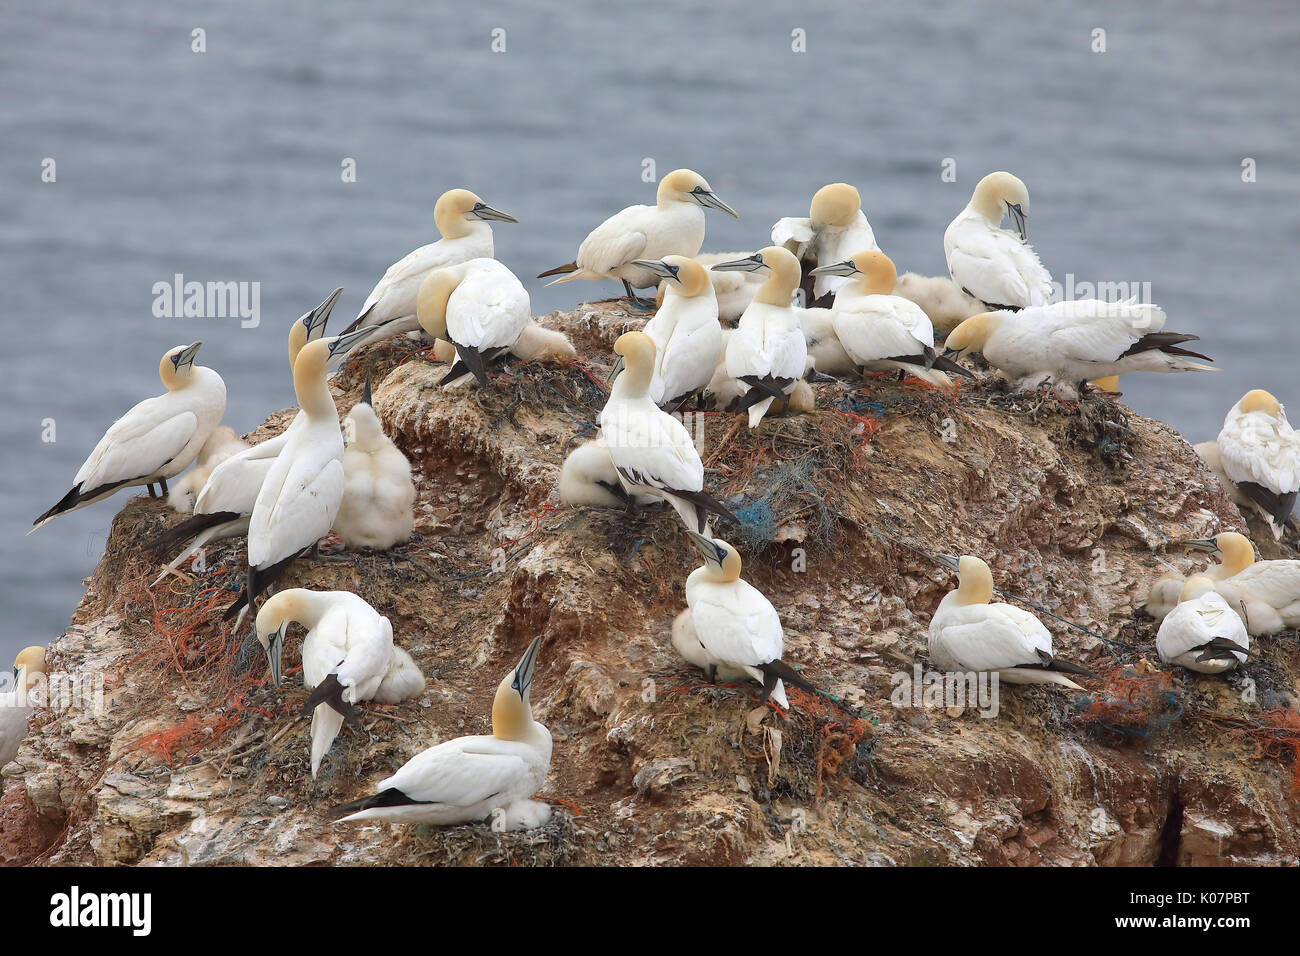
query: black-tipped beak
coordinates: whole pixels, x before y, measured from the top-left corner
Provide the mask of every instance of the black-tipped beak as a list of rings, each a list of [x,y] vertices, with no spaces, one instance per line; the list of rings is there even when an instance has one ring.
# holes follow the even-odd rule
[[[539,636],[532,641],[515,669],[511,686],[522,698],[526,695],[530,687],[533,677],[536,660],[542,638]]]
[[[479,202],[471,209],[470,214],[476,218],[482,220],[489,220],[506,222],[511,223],[519,223],[516,218],[506,213],[496,209],[484,203]]]
[[[851,276],[859,272],[852,260],[845,260],[845,261],[815,268],[808,273],[813,276],[823,276],[827,275],[838,276]]]
[[[282,657],[284,634],[284,624],[278,629],[268,636],[266,647],[267,659],[273,682],[276,687],[280,686],[282,671]]]
[[[615,380],[624,370],[626,366],[626,362],[624,357],[619,354],[616,358],[606,380],[606,384],[612,384]]]
[[[721,211],[733,218],[739,219],[738,214],[726,203],[709,190],[697,185],[691,194],[700,205]]]
[[[942,553],[936,553],[934,557],[938,563],[954,572],[959,571],[959,560],[958,556]]]
[[[712,265],[710,270],[715,272],[730,271],[756,272],[767,267],[760,253],[756,253],[751,256]]]
[[[343,287],[338,287],[323,301],[314,309],[302,318],[308,334],[308,341],[313,341],[322,336],[332,311],[343,291]]]
[[[1009,214],[1022,241],[1027,241],[1027,235],[1026,216],[1020,204],[1014,204],[1006,203]]]
[[[329,353],[331,358],[344,355],[360,342],[368,337],[375,330],[376,326],[369,326],[339,335],[330,340]]]
[[[196,341],[175,354],[171,357],[174,367],[178,372],[182,368],[193,364],[196,355],[199,349],[203,345],[202,341]]]
[[[665,262],[661,260],[650,260],[638,259],[633,261],[632,264],[645,268],[659,276],[666,279],[677,279],[679,272],[679,267]]]

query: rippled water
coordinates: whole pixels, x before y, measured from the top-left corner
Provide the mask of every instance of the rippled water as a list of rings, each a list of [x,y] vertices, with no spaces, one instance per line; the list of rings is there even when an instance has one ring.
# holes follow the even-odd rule
[[[697,168],[742,215],[739,223],[711,213],[706,250],[754,249],[778,216],[803,213],[814,189],[836,178],[857,183],[880,244],[904,270],[942,273],[942,231],[985,171],[1013,169],[1032,189],[1031,239],[1058,280],[1147,282],[1174,329],[1200,333],[1222,374],[1125,380],[1125,400],[1200,440],[1216,433],[1225,410],[1249,387],[1263,386],[1295,401],[1294,261],[1300,233],[1297,174],[1300,14],[1294,3],[1119,3],[1085,12],[1061,3],[899,4],[697,5],[671,0],[633,9],[593,2],[455,5],[401,2],[157,3],[45,2],[0,6],[0,276],[4,353],[0,529],[3,549],[1,658],[22,644],[48,641],[65,626],[123,495],[23,536],[32,519],[65,492],[80,462],[115,415],[158,388],[155,363],[167,346],[203,337],[202,361],[220,370],[231,392],[227,421],[242,432],[294,399],[284,365],[284,326],[338,284],[347,288],[336,314],[350,317],[389,262],[434,236],[432,203],[445,187],[467,185],[523,223],[496,228],[498,256],[523,277],[568,260],[588,228],[621,205],[652,198],[641,162]],[[188,279],[260,282],[262,325],[153,318],[153,285],[179,272]],[[618,287],[529,283],[538,314]],[[1257,160],[1258,182],[1242,183],[1242,158]],[[939,181],[944,158],[956,159],[958,182]],[[191,30],[205,29],[207,53],[191,53]],[[41,443],[42,420],[56,420],[57,443]],[[41,183],[43,158],[56,160],[57,182]],[[792,53],[792,29],[805,29],[807,53]],[[505,29],[506,53],[490,52],[493,29]],[[1107,53],[1090,51],[1096,27],[1106,29]],[[357,182],[340,181],[344,158],[356,160]]]

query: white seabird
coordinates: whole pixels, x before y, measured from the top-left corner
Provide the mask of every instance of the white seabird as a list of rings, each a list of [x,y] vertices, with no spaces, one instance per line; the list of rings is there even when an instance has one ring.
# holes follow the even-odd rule
[[[725,359],[728,376],[748,384],[749,390],[736,409],[748,413],[750,428],[756,428],[774,401],[789,396],[807,370],[807,345],[796,309],[792,303],[794,291],[799,287],[801,274],[799,264],[794,254],[779,246],[769,246],[749,257],[713,266],[719,271],[767,272],[768,277],[741,318],[739,325],[727,341]]]
[[[456,349],[457,361],[438,384],[445,386],[456,385],[470,373],[483,387],[488,384],[487,367],[505,356],[515,344],[531,319],[530,299],[522,284],[510,270],[495,259],[480,258],[429,273],[419,290],[418,319],[421,328],[436,340],[445,339]]]
[[[593,281],[616,279],[622,282],[631,303],[638,308],[649,308],[651,303],[638,297],[634,289],[656,286],[660,277],[646,267],[636,265],[634,260],[660,260],[669,255],[695,256],[701,248],[705,233],[704,207],[714,208],[738,219],[734,210],[714,194],[706,180],[690,169],[677,169],[666,175],[658,185],[655,206],[635,205],[625,208],[600,224],[583,240],[574,261],[539,274],[538,278],[560,275],[551,284],[581,279]]]
[[[1294,507],[1300,487],[1300,437],[1289,424],[1283,407],[1271,393],[1256,388],[1248,393],[1228,412],[1216,442],[1223,470],[1242,494],[1265,516],[1276,538],[1281,536],[1282,528]]]
[[[311,714],[311,774],[315,779],[322,759],[328,752],[344,721],[359,723],[358,702],[398,703],[421,694],[426,680],[407,653],[394,645],[391,623],[362,598],[349,591],[316,591],[295,587],[276,593],[263,604],[256,617],[256,635],[266,653],[275,686],[280,686],[284,635],[291,621],[308,629],[301,648],[304,685],[311,691],[302,712]]]
[[[1039,388],[1050,382],[1063,397],[1074,397],[1078,384],[1106,376],[1137,372],[1218,371],[1210,366],[1189,361],[1189,357],[1213,360],[1181,347],[1181,343],[1198,340],[1196,335],[1162,331],[1166,314],[1156,306],[1130,300],[1111,304],[1100,300],[1076,300],[1014,312],[1004,311],[983,313],[964,320],[946,339],[947,349],[958,352],[982,352],[986,360],[1021,388]]]
[[[935,332],[944,336],[965,319],[986,310],[984,304],[961,290],[949,276],[924,276],[911,272],[907,272],[897,278],[893,294],[911,300],[921,307],[930,319]]]
[[[249,447],[229,426],[220,426],[213,430],[201,449],[193,467],[172,485],[168,498],[168,505],[176,512],[187,515],[192,514],[198,494],[217,465]]]
[[[349,549],[365,548],[386,550],[409,539],[414,528],[414,505],[416,494],[408,459],[385,433],[372,405],[370,375],[368,371],[362,398],[350,411],[343,424],[345,447],[343,459],[344,483],[343,498],[332,529]]]
[[[625,332],[615,343],[614,352],[625,360],[624,366],[613,379],[610,395],[599,416],[601,433],[625,492],[631,495],[649,495],[666,500],[678,513],[688,530],[705,531],[709,512],[736,520],[729,510],[703,489],[705,469],[689,433],[679,420],[661,410],[649,397],[655,359],[655,343],[642,331]]]
[[[674,619],[671,630],[671,642],[674,648],[685,661],[705,672],[710,683],[739,681],[751,679],[749,672],[740,667],[733,667],[711,656],[700,641],[695,629],[692,612],[689,607],[680,612]]]
[[[452,189],[442,194],[435,205],[434,219],[441,236],[439,240],[420,247],[389,267],[365,301],[357,318],[344,332],[370,326],[383,327],[374,332],[373,342],[404,332],[416,331],[419,327],[416,316],[417,293],[426,276],[434,270],[460,264],[473,259],[494,257],[494,243],[489,221],[517,223],[515,218],[486,204],[474,193],[465,189]]]
[[[1027,240],[1026,222],[1029,211],[1028,189],[1021,180],[1007,172],[994,172],[984,177],[977,185],[969,203],[947,228],[944,235],[945,256],[953,281],[962,291],[983,302],[988,310],[1020,309],[1047,304],[1053,292],[1051,275],[1043,266]],[[1015,233],[999,227],[1003,216],[1010,216],[1016,228]]]
[[[945,672],[996,672],[1002,682],[1027,684],[1051,683],[1082,690],[1078,684],[1066,677],[1067,673],[1097,678],[1096,673],[1059,659],[1052,654],[1052,635],[1033,614],[1006,603],[990,603],[994,590],[991,573],[985,562],[975,556],[962,556],[958,562],[959,586],[944,597],[933,615],[929,630],[929,653],[934,666]]]
[[[493,816],[494,829],[507,831],[529,829],[545,824],[550,816],[550,805],[529,799],[544,783],[550,764],[552,741],[549,731],[531,716],[530,690],[541,637],[532,641],[517,666],[500,681],[492,705],[492,734],[459,737],[437,745],[416,755],[391,776],[379,782],[376,794],[335,809],[342,822],[373,820],[396,823],[447,825],[480,821]]]
[[[828,307],[832,298],[847,280],[837,273],[812,271],[819,267],[839,263],[860,251],[878,249],[873,231],[861,207],[861,198],[857,188],[845,183],[832,183],[821,188],[812,197],[809,218],[783,218],[774,225],[771,232],[772,245],[785,247],[797,257],[804,273],[815,278],[807,305]]]
[[[719,263],[731,261],[749,256],[753,252],[724,252],[720,253],[700,253],[692,258],[706,268],[713,287],[718,307],[718,319],[726,325],[735,325],[752,300],[754,295],[763,282],[765,277],[757,273],[716,271],[711,267]]]
[[[46,675],[46,663],[45,648],[38,646],[29,646],[20,651],[14,662],[14,686],[12,690],[0,693],[0,768],[14,760],[26,735],[28,721],[34,710],[33,702],[28,693],[35,681],[37,674]]]
[[[557,485],[558,496],[561,503],[569,506],[626,509],[631,504],[648,504],[662,501],[660,497],[641,494],[630,497],[623,486],[603,438],[598,435],[595,439],[573,448],[564,459]]]
[[[1241,618],[1214,589],[1216,583],[1205,576],[1196,576],[1187,580],[1180,594],[1180,601],[1163,620],[1158,630],[1156,644],[1161,660],[1201,673],[1218,674],[1245,662],[1249,648],[1249,637]]]
[[[1251,636],[1267,636],[1287,629],[1300,627],[1300,560],[1286,559],[1255,561],[1253,545],[1245,536],[1235,532],[1224,532],[1211,539],[1199,539],[1185,542],[1190,545],[1218,552],[1222,557],[1222,565],[1211,570],[1218,573],[1214,577],[1215,589],[1239,614]]]
[[[835,314],[832,309],[824,308],[797,309],[800,326],[806,341],[809,359],[817,372],[832,376],[841,376],[857,373],[859,366],[848,354],[835,331]]]
[[[76,474],[73,486],[55,505],[35,519],[30,534],[52,519],[109,497],[121,488],[146,485],[152,498],[157,496],[152,486],[157,482],[163,495],[167,495],[167,480],[185,470],[196,458],[213,429],[218,426],[226,408],[226,387],[220,375],[212,369],[193,364],[202,341],[170,349],[159,362],[159,376],[167,392],[136,404],[111,425]]]
[[[635,261],[663,278],[664,302],[641,330],[654,341],[656,349],[655,365],[650,390],[650,399],[665,410],[674,411],[696,398],[711,379],[722,351],[722,329],[718,319],[718,306],[713,286],[704,268],[692,259],[673,255],[657,261],[641,260]]]

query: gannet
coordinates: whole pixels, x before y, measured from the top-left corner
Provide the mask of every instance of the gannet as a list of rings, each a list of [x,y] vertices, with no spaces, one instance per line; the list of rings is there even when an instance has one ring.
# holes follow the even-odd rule
[[[718,307],[713,286],[704,267],[688,257],[672,255],[660,260],[636,260],[634,264],[641,265],[663,278],[664,302],[641,330],[652,339],[656,348],[654,371],[650,388],[650,399],[666,410],[675,411],[697,397],[712,377],[722,350],[722,329],[718,319]]]
[[[487,366],[503,358],[517,341],[532,317],[528,292],[510,270],[495,259],[479,258],[429,273],[419,289],[418,318],[420,327],[435,339],[445,339],[455,347],[458,360],[438,384],[445,386],[456,384],[468,371],[482,385],[487,386]]]
[[[727,341],[725,359],[728,376],[748,384],[749,390],[736,409],[748,413],[750,428],[757,427],[775,399],[789,395],[806,371],[807,345],[792,298],[801,276],[799,264],[793,253],[779,246],[769,246],[749,257],[713,266],[718,271],[767,272],[768,276],[741,318],[739,325]]]
[[[181,514],[192,514],[197,496],[215,467],[249,446],[228,426],[220,426],[213,430],[201,449],[193,467],[172,485],[168,498],[169,507]]]
[[[739,671],[763,685],[760,706],[770,698],[783,709],[789,708],[784,681],[815,694],[816,690],[781,659],[784,651],[783,628],[777,611],[762,593],[740,578],[743,563],[736,549],[722,539],[713,539],[688,530],[691,540],[705,558],[705,564],[691,572],[686,581],[685,591],[695,637],[701,650],[677,648],[685,658],[708,672],[711,680]],[[679,633],[675,622],[674,643],[686,639],[686,632]]]
[[[751,302],[755,293],[764,281],[764,276],[754,273],[725,271],[717,272],[712,267],[717,264],[750,256],[752,252],[697,253],[694,259],[708,270],[718,306],[718,318],[723,324],[734,325]]]
[[[34,709],[33,702],[28,696],[36,674],[46,674],[45,648],[38,646],[29,646],[20,651],[14,662],[14,686],[12,691],[0,692],[0,768],[14,760],[26,735],[28,721]]]
[[[701,248],[705,233],[704,206],[717,209],[735,218],[740,218],[732,208],[715,195],[703,177],[689,169],[677,169],[662,178],[658,186],[655,206],[635,205],[625,208],[596,227],[582,242],[574,261],[539,274],[538,278],[560,275],[551,284],[581,279],[595,281],[614,278],[621,281],[632,304],[639,308],[649,308],[651,303],[638,297],[634,290],[657,285],[660,276],[645,267],[636,265],[635,260],[660,260],[669,255],[695,256]]]
[[[804,273],[815,278],[807,306],[830,306],[829,296],[834,296],[847,280],[839,273],[813,271],[818,267],[839,263],[860,251],[878,249],[872,229],[861,207],[861,199],[857,188],[845,183],[832,183],[821,188],[812,197],[809,218],[783,218],[774,225],[771,232],[772,245],[785,247],[798,258]]]
[[[930,319],[935,332],[944,336],[966,318],[986,310],[983,303],[964,292],[947,276],[928,277],[907,271],[897,279],[893,294],[911,300],[921,307]]]
[[[599,436],[594,439],[572,449],[564,460],[557,486],[559,501],[565,505],[625,509],[631,504],[646,504],[662,501],[658,497],[640,494],[629,497],[624,489],[603,438]]]
[[[157,483],[164,497],[168,492],[167,479],[181,473],[194,461],[213,429],[217,428],[225,411],[226,387],[220,375],[212,369],[192,364],[202,341],[170,349],[159,362],[159,376],[167,391],[159,396],[145,400],[132,407],[109,428],[75,475],[73,487],[51,508],[36,518],[29,534],[55,518],[110,496],[123,487],[147,485],[151,496],[156,497],[152,484]]]
[[[1052,652],[1052,635],[1033,614],[1006,603],[990,603],[993,593],[992,575],[986,563],[974,556],[962,556],[958,562],[959,586],[943,598],[933,616],[929,627],[929,653],[934,666],[946,672],[997,672],[1001,681],[1026,684],[1053,683],[1076,689],[1083,689],[1063,674],[1067,673],[1097,678],[1090,670],[1055,658]]]
[[[1276,538],[1281,536],[1282,528],[1294,507],[1300,486],[1300,437],[1289,424],[1283,406],[1267,391],[1257,389],[1249,392],[1229,411],[1216,442],[1224,471],[1238,489],[1267,519]]]
[[[1016,312],[1003,311],[983,313],[964,320],[946,339],[947,348],[959,352],[981,351],[988,362],[1022,388],[1038,388],[1051,381],[1062,397],[1073,397],[1080,383],[1101,377],[1139,371],[1158,372],[1217,371],[1211,367],[1189,361],[1187,357],[1212,359],[1181,347],[1181,343],[1198,340],[1195,335],[1162,331],[1166,314],[1154,305],[1137,303],[1135,299],[1114,303],[1092,300],[1066,301]]]
[[[671,642],[674,648],[686,662],[704,671],[710,683],[749,680],[751,675],[744,668],[731,666],[711,656],[700,641],[695,629],[691,609],[688,607],[680,612],[674,619],[671,630]]]
[[[966,371],[950,360],[935,354],[933,326],[924,311],[912,301],[892,294],[896,280],[895,265],[883,252],[865,249],[842,262],[821,266],[813,273],[843,276],[848,282],[839,288],[832,310],[834,332],[844,350],[855,366],[875,370],[900,370],[941,388],[949,388],[953,385],[943,369],[967,375]]]
[[[845,350],[836,333],[834,325],[835,317],[831,309],[824,308],[796,309],[808,352],[808,356],[817,372],[832,376],[850,375],[857,372],[859,367]]]
[[[1180,593],[1180,601],[1163,620],[1158,630],[1156,644],[1161,660],[1201,673],[1218,674],[1245,662],[1249,648],[1249,637],[1241,618],[1214,589],[1215,582],[1203,576],[1189,578]]]
[[[376,794],[335,809],[342,822],[372,820],[397,823],[446,825],[480,821],[500,813],[500,830],[530,829],[544,824],[550,817],[549,805],[529,799],[541,786],[549,769],[552,746],[551,733],[531,716],[530,689],[541,638],[534,638],[515,669],[501,679],[492,705],[492,734],[459,737],[431,747],[412,758],[393,775],[379,782]]]
[[[344,490],[343,441],[337,411],[326,380],[326,364],[372,333],[365,326],[350,333],[317,340],[301,348],[294,366],[294,389],[306,421],[295,429],[272,465],[261,486],[250,517],[247,544],[248,573],[243,593],[225,611],[226,620],[244,611],[260,593],[270,586],[296,557],[330,531],[341,504]]]
[[[511,355],[525,362],[546,361],[564,362],[577,359],[577,351],[563,332],[546,328],[531,319],[509,350]],[[456,359],[455,347],[444,339],[437,339],[433,348],[434,357],[441,362],[454,363]]]
[[[199,490],[191,518],[181,522],[155,538],[145,546],[151,550],[168,550],[186,542],[190,544],[163,569],[155,585],[210,541],[245,534],[248,528],[248,520],[266,475],[293,432],[305,424],[306,416],[300,411],[281,433],[239,453],[218,464]],[[288,336],[288,355],[291,374],[298,354],[309,341],[315,341],[323,334],[330,314],[343,290],[337,287],[319,306],[302,316],[291,325]]]
[[[312,691],[302,711],[311,714],[311,774],[315,779],[323,756],[328,752],[344,721],[359,722],[359,712],[355,705],[363,701],[395,703],[417,696],[424,691],[425,679],[408,654],[394,646],[391,623],[362,598],[349,591],[315,591],[295,587],[277,593],[266,601],[256,616],[256,635],[266,653],[274,684],[279,687],[285,633],[291,621],[308,629],[302,645],[303,684]]]
[[[373,334],[372,342],[398,334],[418,330],[416,308],[418,291],[426,276],[434,270],[460,264],[477,258],[492,258],[494,254],[493,236],[489,221],[517,223],[515,218],[484,203],[478,196],[466,189],[452,189],[442,194],[435,204],[434,219],[441,236],[440,240],[420,247],[390,266],[367,298],[357,318],[344,332],[349,332],[364,326],[382,326]]]
[[[344,423],[346,445],[343,458],[344,484],[343,498],[332,528],[349,549],[366,548],[386,550],[409,539],[414,527],[415,488],[408,459],[386,435],[372,405],[370,375],[368,371],[362,398],[349,413]]]
[[[1027,241],[1026,221],[1029,213],[1028,189],[1021,180],[1007,172],[994,172],[984,177],[977,185],[969,203],[947,228],[944,235],[945,256],[953,281],[962,291],[983,302],[988,310],[1019,309],[1047,304],[1052,293],[1052,279]],[[1016,233],[999,228],[1003,216],[1010,216],[1016,228]]]
[[[1210,571],[1217,571],[1217,576],[1212,576],[1216,590],[1240,615],[1252,637],[1270,635],[1286,629],[1300,627],[1300,560],[1277,560],[1255,561],[1253,545],[1245,536],[1235,532],[1224,532],[1211,539],[1194,539],[1186,544],[1218,552],[1222,557],[1222,564]]]
[[[736,520],[730,511],[703,489],[704,475],[703,464],[688,432],[679,420],[659,409],[649,396],[655,357],[655,343],[642,331],[625,332],[615,343],[614,352],[625,359],[625,370],[614,379],[609,398],[599,417],[601,433],[626,494],[648,494],[664,499],[677,511],[688,529],[704,532],[710,512]]]

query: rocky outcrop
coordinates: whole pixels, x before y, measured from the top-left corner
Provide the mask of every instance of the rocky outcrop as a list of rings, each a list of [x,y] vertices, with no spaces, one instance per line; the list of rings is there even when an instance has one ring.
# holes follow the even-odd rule
[[[518,365],[487,389],[439,390],[441,370],[394,342],[361,351],[333,383],[342,412],[356,399],[366,366],[375,370],[375,408],[412,462],[419,490],[416,538],[387,554],[337,552],[293,567],[286,584],[355,590],[382,610],[430,680],[422,700],[368,710],[360,728],[345,730],[312,781],[294,636],[287,642],[285,687],[271,688],[257,643],[218,621],[241,569],[242,541],[212,550],[194,581],[146,587],[157,571],[139,543],[175,517],[145,497],[125,503],[71,626],[52,646],[53,669],[104,677],[103,707],[42,712],[6,779],[0,811],[0,859],[8,862],[138,864],[474,863],[1115,865],[1300,863],[1299,812],[1287,747],[1260,746],[1262,711],[1293,712],[1300,661],[1293,634],[1260,641],[1261,655],[1230,678],[1162,677],[1160,711],[1112,718],[1106,701],[1057,688],[1001,688],[999,714],[892,703],[897,677],[926,666],[926,625],[953,576],[934,556],[968,552],[986,557],[1000,586],[1093,633],[1049,621],[1060,653],[1135,687],[1148,678],[1155,629],[1139,610],[1149,583],[1165,569],[1196,564],[1172,542],[1244,525],[1191,448],[1170,428],[1096,394],[1069,408],[1053,398],[967,385],[955,396],[880,377],[858,388],[821,384],[814,414],[769,420],[753,433],[717,412],[693,418],[712,487],[746,524],[718,531],[745,543],[746,577],[773,600],[787,629],[787,659],[840,702],[795,692],[789,715],[753,713],[753,687],[709,685],[675,656],[667,637],[696,558],[673,516],[648,507],[634,513],[560,508],[552,490],[566,448],[591,435],[613,338],[639,322],[606,303],[541,320],[571,334],[582,361]],[[558,809],[544,829],[502,836],[485,825],[442,829],[331,825],[327,808],[356,797],[422,747],[456,735],[486,731],[490,697],[500,677],[537,633],[545,637],[534,690],[535,711],[556,738],[552,771],[542,795]],[[284,427],[280,412],[254,438]]]

